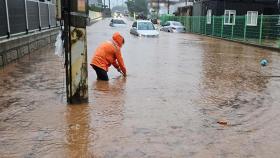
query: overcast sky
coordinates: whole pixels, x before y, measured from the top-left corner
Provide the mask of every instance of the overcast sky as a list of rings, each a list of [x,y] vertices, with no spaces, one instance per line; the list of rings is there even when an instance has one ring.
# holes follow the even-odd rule
[[[123,5],[121,4],[125,5],[125,1],[127,0],[111,0],[111,7],[119,5]],[[105,1],[108,3],[109,0]]]

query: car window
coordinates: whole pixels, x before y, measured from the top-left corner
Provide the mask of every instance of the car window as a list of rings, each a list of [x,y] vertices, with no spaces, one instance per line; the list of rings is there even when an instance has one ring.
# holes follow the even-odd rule
[[[113,22],[113,23],[118,24],[124,24],[126,23],[122,20],[115,19]]]
[[[181,26],[183,25],[179,22],[173,22],[173,25],[176,26]]]
[[[138,30],[155,30],[154,25],[150,22],[138,22]]]
[[[137,27],[137,23],[135,21],[132,26],[133,27]]]
[[[168,22],[166,22],[161,26],[170,26],[170,22],[166,21]]]

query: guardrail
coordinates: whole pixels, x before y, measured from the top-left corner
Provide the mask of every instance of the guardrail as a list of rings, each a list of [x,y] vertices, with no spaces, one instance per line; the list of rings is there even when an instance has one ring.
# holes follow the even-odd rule
[[[45,29],[49,29],[57,26],[56,13],[56,5],[49,1],[43,2],[36,0],[18,0],[14,1],[10,0],[0,0],[0,39],[8,38],[19,35],[26,34],[36,31],[40,31]]]
[[[262,46],[273,48],[280,48],[280,15],[261,15],[253,17],[243,16],[234,16],[230,17],[231,19],[227,16],[173,16],[165,15],[160,18],[162,24],[168,21],[178,21],[182,23],[185,27],[187,32],[216,37],[246,43]]]

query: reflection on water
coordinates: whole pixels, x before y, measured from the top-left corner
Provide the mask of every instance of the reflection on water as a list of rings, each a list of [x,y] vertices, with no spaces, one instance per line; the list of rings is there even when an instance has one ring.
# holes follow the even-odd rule
[[[121,128],[124,117],[123,116],[123,112],[125,103],[126,95],[126,79],[122,77],[112,78],[109,82],[103,81],[93,81],[91,90],[90,91],[90,105],[92,116],[91,123],[91,127],[94,131],[91,136],[92,137],[91,142],[91,151],[93,157],[104,157],[103,152],[98,152],[101,150],[106,148],[106,147],[111,145],[110,142],[107,142],[108,138],[114,137],[113,131],[119,128]]]
[[[266,86],[268,79],[264,77],[258,77],[264,74],[258,61],[264,57],[270,60],[270,53],[264,52],[256,52],[250,47],[241,47],[235,46],[238,44],[231,43],[228,45],[223,45],[225,44],[215,42],[215,40],[209,40],[209,43],[205,46],[203,48],[205,52],[203,56],[202,64],[203,66],[202,86],[201,84],[202,91],[202,95],[208,98],[208,99],[205,98],[208,104],[214,103],[215,104],[220,104],[217,102],[222,102],[236,99],[242,93],[250,92],[255,93],[259,93],[266,88]],[[269,70],[265,73],[268,74]]]
[[[242,157],[267,158],[278,158],[280,142],[280,117],[279,78],[259,77],[265,75],[279,75],[280,55],[274,52],[257,48],[196,35],[161,33],[160,38],[154,39],[138,38],[130,35],[128,31],[123,28],[122,32],[127,40],[126,44],[123,49],[123,54],[128,70],[128,79],[123,78],[112,68],[109,73],[110,82],[95,81],[95,71],[89,68],[89,103],[84,105],[68,105],[60,100],[65,88],[63,66],[50,49],[7,67],[0,74],[0,152],[2,157],[70,157],[127,158],[170,157],[183,158],[187,157],[198,158],[205,157],[238,158]],[[94,44],[108,39],[115,30],[111,29],[108,25],[109,19],[97,23],[89,28],[89,58],[94,51]],[[259,62],[260,58],[266,58],[271,62],[267,67],[260,67]],[[226,121],[228,125],[217,124],[219,120]]]
[[[89,106],[87,105],[68,105],[67,110],[66,115],[65,115],[67,123],[66,135],[67,151],[67,157],[90,157],[90,151],[88,151],[89,147],[90,137],[92,131],[94,131],[90,129],[90,118],[91,118]]]
[[[99,123],[97,124],[93,124],[93,126],[104,125],[102,128],[105,126],[113,125],[117,125],[121,124],[121,122],[123,114],[123,107],[125,103],[125,98],[126,92],[125,88],[126,80],[125,78],[119,77],[108,82],[100,81],[94,81],[92,89],[90,94],[91,102],[90,104],[93,109],[96,113],[95,112],[94,119]],[[104,124],[100,124],[101,122],[106,123]]]
[[[200,97],[197,99],[200,106],[200,111],[204,120],[204,129],[212,137],[203,143],[208,144],[206,148],[201,151],[196,157],[203,157],[207,155],[210,157],[215,157],[218,155],[222,157],[267,157],[264,155],[271,155],[268,157],[278,157],[270,152],[278,150],[276,146],[272,147],[271,151],[261,152],[255,149],[269,149],[265,147],[266,142],[276,137],[274,132],[269,136],[263,133],[265,126],[270,128],[274,126],[277,121],[271,121],[279,114],[279,110],[275,111],[272,110],[279,104],[279,100],[270,91],[276,88],[272,86],[273,79],[261,76],[269,75],[273,73],[272,66],[264,67],[260,66],[259,62],[263,57],[272,62],[276,54],[272,54],[266,50],[259,50],[253,47],[241,46],[239,44],[228,42],[219,42],[215,39],[210,39],[203,47],[204,52],[202,60],[202,73],[200,87]],[[225,121],[229,125],[219,125],[217,121]]]
[[[98,138],[103,137],[101,138],[109,137],[112,129],[120,126],[122,122],[123,118],[123,108],[125,96],[125,87],[126,79],[121,77],[113,79],[109,82],[99,81],[94,81],[90,94],[91,94],[91,103],[87,105],[69,105],[67,108],[66,115],[65,115],[67,124],[66,135],[67,153],[67,157],[95,157],[99,155],[93,148],[99,140]]]

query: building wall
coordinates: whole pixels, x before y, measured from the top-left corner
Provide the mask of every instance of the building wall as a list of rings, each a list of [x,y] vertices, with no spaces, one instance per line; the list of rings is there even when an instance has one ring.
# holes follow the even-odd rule
[[[224,10],[236,10],[236,14],[239,15],[243,15],[247,14],[247,11],[258,11],[260,15],[261,14],[268,15],[272,15],[279,14],[279,12],[277,4],[277,0],[222,0],[224,1],[218,0],[202,0],[204,1],[199,1],[195,3],[194,4],[193,16],[204,16],[207,14],[207,10],[210,9],[212,10],[212,14],[217,16],[224,15]]]
[[[177,11],[177,10],[179,7],[183,7],[186,6],[186,2],[179,2],[181,3],[177,3],[173,5],[170,5],[170,14],[172,14]]]
[[[176,16],[192,16],[192,14],[193,6],[186,6],[184,7],[179,7],[176,13]]]
[[[16,37],[6,40],[0,41],[0,68],[26,55],[27,54],[34,52],[36,50],[38,50],[50,45],[53,46],[56,40],[57,35],[59,30],[59,28],[54,28],[52,29],[46,30],[32,34]]]
[[[193,16],[202,16],[203,15],[202,12],[202,2],[196,2],[198,3],[194,3],[193,8]]]
[[[169,13],[172,14],[175,12],[176,12],[179,7],[183,7],[188,5],[192,5],[193,4],[193,0],[169,0]],[[159,9],[159,14],[167,14],[168,12],[168,0],[159,0],[160,10]],[[158,0],[148,0],[148,4],[149,10],[154,9],[152,10],[157,10],[158,8]]]

